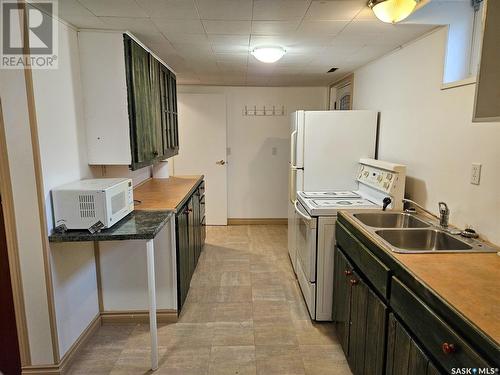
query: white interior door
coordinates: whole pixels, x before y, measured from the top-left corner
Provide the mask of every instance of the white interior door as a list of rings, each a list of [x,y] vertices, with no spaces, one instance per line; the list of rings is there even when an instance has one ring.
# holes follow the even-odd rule
[[[206,197],[206,225],[227,225],[227,178],[226,155],[226,102],[225,95],[217,94],[186,94],[178,93],[179,135],[179,154],[173,158],[173,175],[192,175],[201,174],[205,175],[206,187],[205,193]]]

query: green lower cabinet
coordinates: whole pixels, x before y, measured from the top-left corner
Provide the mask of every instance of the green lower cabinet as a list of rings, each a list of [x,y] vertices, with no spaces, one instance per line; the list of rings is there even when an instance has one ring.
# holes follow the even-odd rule
[[[204,218],[201,217],[202,210],[201,210],[199,189],[196,189],[185,205],[180,209],[176,216],[176,243],[177,265],[177,284],[178,306],[178,314],[181,311],[188,294],[192,277],[195,271],[204,243],[204,226],[202,222]]]
[[[333,307],[332,319],[334,322],[338,338],[345,354],[348,355],[350,317],[350,297],[351,288],[349,276],[352,275],[352,267],[346,258],[338,248],[335,248],[334,253],[334,284]]]
[[[191,198],[188,203],[188,227],[189,241],[188,245],[189,263],[189,278],[191,279],[192,276],[196,267],[197,262],[196,253],[196,244],[195,223],[195,219],[193,203],[193,198]]]
[[[336,248],[335,253],[334,290],[334,298],[333,319],[336,325],[340,342],[345,353],[352,372],[356,375],[370,374],[377,375],[382,375],[384,371],[386,332],[386,325],[388,310],[386,306],[352,267],[347,259],[340,249]]]
[[[178,311],[180,311],[186,299],[191,278],[190,271],[189,246],[188,219],[188,213],[186,205],[176,214],[176,239],[177,271],[177,281]]]
[[[434,365],[424,353],[416,342],[412,338],[412,337],[395,316],[391,313],[389,316],[388,328],[387,347],[386,375],[435,375],[441,373]]]

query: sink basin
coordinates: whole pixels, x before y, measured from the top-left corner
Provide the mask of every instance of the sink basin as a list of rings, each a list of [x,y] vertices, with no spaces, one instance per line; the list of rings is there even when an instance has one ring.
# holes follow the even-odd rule
[[[430,226],[430,225],[419,219],[409,214],[403,213],[359,213],[353,215],[358,219],[364,224],[371,227],[380,228],[426,228]]]
[[[472,250],[473,248],[466,243],[457,239],[450,235],[442,231],[434,229],[416,229],[414,230],[378,230],[374,232],[388,242],[394,247],[399,249],[403,252],[423,252],[446,251],[463,251]]]

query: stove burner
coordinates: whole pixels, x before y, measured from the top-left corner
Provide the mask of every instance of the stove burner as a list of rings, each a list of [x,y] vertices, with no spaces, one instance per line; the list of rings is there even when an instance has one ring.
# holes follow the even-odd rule
[[[360,198],[359,194],[355,193],[351,191],[324,191],[322,192],[301,192],[301,195],[305,198],[321,198],[325,199],[330,198],[335,199],[344,198]]]
[[[343,205],[347,206],[348,205],[352,205],[352,202],[348,201],[337,201],[336,204],[339,205]]]

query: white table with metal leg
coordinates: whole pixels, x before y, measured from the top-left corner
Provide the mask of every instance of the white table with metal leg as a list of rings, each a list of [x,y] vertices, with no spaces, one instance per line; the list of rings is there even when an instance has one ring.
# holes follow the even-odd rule
[[[154,372],[154,370],[158,369],[158,349],[157,328],[156,305],[156,297],[154,255],[154,240],[148,240],[146,244],[147,248],[147,268],[148,284],[149,318],[151,342],[151,368]]]

